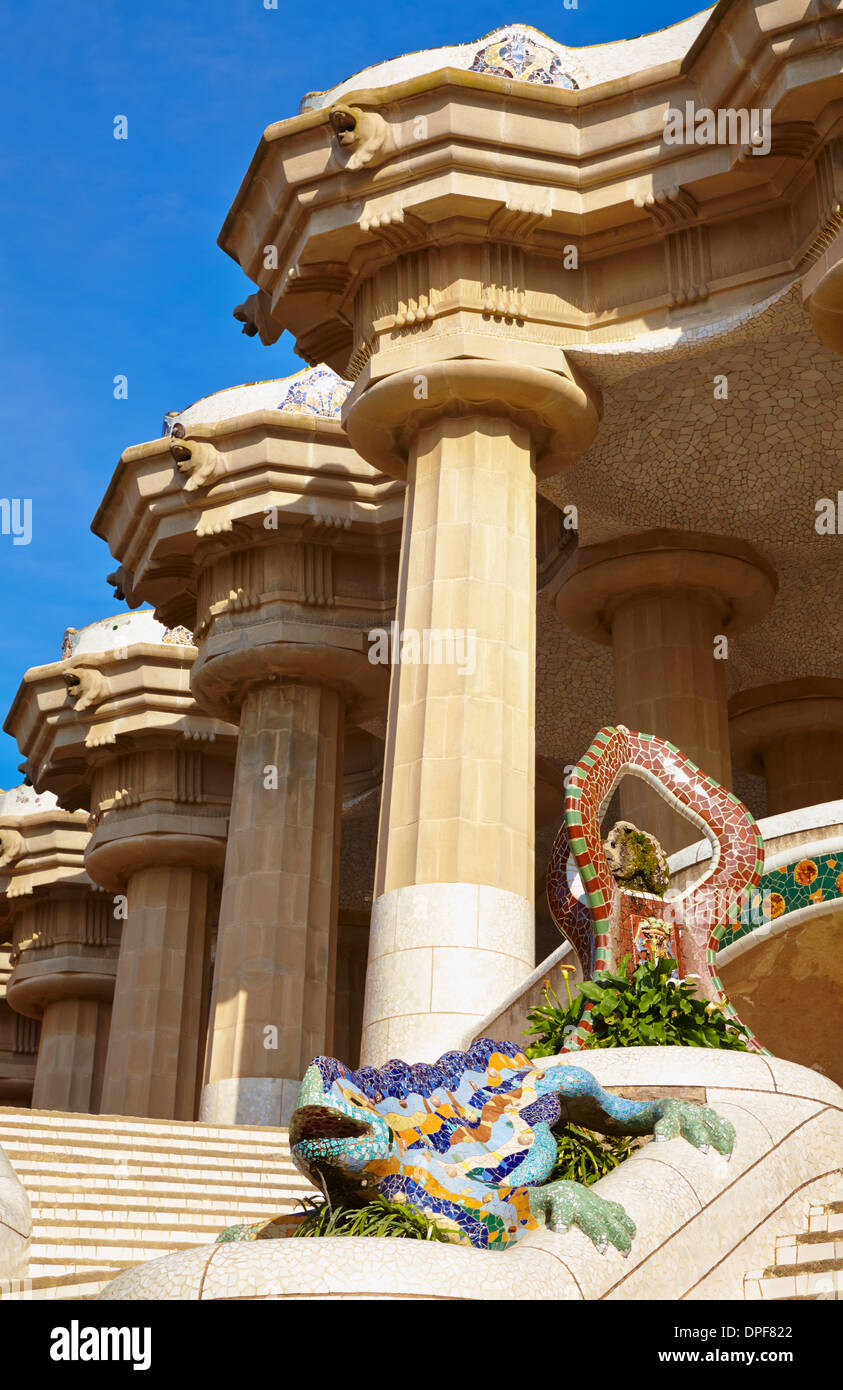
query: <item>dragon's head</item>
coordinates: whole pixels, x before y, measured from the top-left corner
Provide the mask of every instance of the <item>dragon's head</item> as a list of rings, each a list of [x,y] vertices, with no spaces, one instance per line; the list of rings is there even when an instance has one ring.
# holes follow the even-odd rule
[[[337,1191],[343,1189],[349,1196],[356,1192],[364,1196],[364,1189],[374,1186],[370,1168],[372,1164],[389,1159],[393,1141],[393,1133],[375,1105],[333,1059],[316,1058],[308,1067],[301,1086],[296,1107],[290,1123],[290,1144],[293,1161],[299,1169],[321,1186]]]

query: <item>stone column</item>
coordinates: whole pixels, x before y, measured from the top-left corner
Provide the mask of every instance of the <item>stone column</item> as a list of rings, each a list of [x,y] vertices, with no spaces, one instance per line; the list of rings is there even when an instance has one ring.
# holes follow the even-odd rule
[[[33,1109],[52,1109],[64,1111],[98,1113],[101,1108],[103,1070],[109,1035],[111,1010],[109,1001],[76,997],[58,1000],[46,1006],[43,1014],[38,1058],[32,1102]]]
[[[212,923],[213,889],[211,872],[176,862],[143,868],[128,876],[126,887],[126,914],[115,993],[112,1031],[103,1086],[102,1109],[104,1113],[194,1119],[197,1111],[205,1038],[200,1027],[210,980],[210,936]]]
[[[10,827],[16,843],[8,853],[6,898],[12,947],[5,999],[19,1017],[15,1041],[19,1051],[40,1032],[32,1093],[32,1108],[91,1113],[99,1112],[121,925],[111,917],[111,904],[84,872],[84,851],[89,838],[86,815],[62,810],[50,794],[40,796],[29,786],[4,794],[3,802],[16,801],[20,815],[4,822],[7,844]]]
[[[406,458],[407,493],[396,613],[398,652],[394,654],[361,1053],[363,1064],[379,1064],[393,1056],[428,1061],[461,1044],[474,1024],[532,968],[534,957],[533,889],[536,534],[536,471],[544,476],[571,461],[596,431],[598,414],[585,386],[568,376],[512,363],[431,363],[422,374],[426,394],[415,418],[408,371],[351,393],[347,428],[355,446],[385,469]]]
[[[591,640],[612,646],[615,680],[615,720],[637,731],[653,733],[673,743],[723,786],[731,786],[726,680],[729,640],[766,614],[774,598],[777,582],[768,564],[747,543],[692,533],[655,531],[579,549],[574,560],[559,573],[556,608],[566,625]],[[698,830],[689,823],[686,831],[676,812],[643,780],[627,776],[620,786],[622,816],[655,835],[668,854],[697,838]]]
[[[24,1107],[31,1106],[40,1028],[37,1022],[14,1012],[6,998],[6,989],[11,970],[8,948],[0,948],[0,1106],[15,1106]]]
[[[199,651],[190,682],[197,703],[207,714],[240,727],[220,916],[201,1114],[209,1122],[277,1125],[289,1116],[305,1066],[314,1054],[330,1049],[336,948],[337,873],[343,730],[385,712],[389,669],[370,660],[370,631],[387,629],[393,615],[404,488],[354,453],[338,416],[349,384],[322,366],[282,381],[258,383],[199,401],[172,423],[173,435],[126,450],[94,524],[130,576],[132,598],[147,598],[169,620],[187,621],[185,595],[192,596],[191,622]]]
[[[535,658],[535,481],[529,432],[504,419],[470,416],[449,418],[420,432],[411,456],[398,620],[407,657],[393,670],[362,1052],[364,1062],[395,1056],[432,1060],[450,1044],[457,1045],[471,1017],[482,1015],[489,1000],[505,994],[533,964],[533,838]],[[453,634],[452,651],[431,649],[428,663],[423,662],[425,633]],[[408,644],[417,637],[420,645],[418,662]]]
[[[767,815],[773,815],[843,798],[843,680],[838,678],[810,677],[775,683],[742,691],[729,701],[729,723],[735,763],[756,775],[764,775],[767,791]]]
[[[242,705],[211,1011],[213,1021],[201,1115],[207,1122],[276,1124],[291,1113],[302,1076],[312,1056],[330,1050],[333,1009],[335,934],[341,803],[344,705],[338,692],[326,686],[280,681],[255,685],[246,692]]]
[[[144,612],[98,624],[75,635],[75,647],[64,661],[27,672],[6,724],[26,754],[30,775],[38,787],[55,790],[66,806],[90,809],[84,864],[110,920],[122,933],[108,1049],[104,1059],[100,1108],[105,1113],[191,1120],[196,1118],[204,1055],[210,980],[211,935],[224,859],[236,736],[234,728],[199,711],[189,692],[189,672],[196,653],[185,630],[170,632]],[[57,1078],[66,1070],[68,1009],[45,1021],[44,1031]],[[111,647],[113,628],[126,645]]]

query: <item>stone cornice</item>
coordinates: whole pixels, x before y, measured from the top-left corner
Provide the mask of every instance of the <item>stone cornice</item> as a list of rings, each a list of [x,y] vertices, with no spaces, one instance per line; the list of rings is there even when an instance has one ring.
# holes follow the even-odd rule
[[[260,411],[222,421],[189,426],[184,442],[163,438],[126,449],[91,526],[131,576],[133,601],[149,600],[162,616],[193,622],[196,602],[195,576],[213,538],[225,549],[290,541],[323,541],[371,554],[373,550],[393,551],[398,545],[403,509],[403,485],[373,469],[353,451],[339,421],[270,411]],[[210,464],[206,483],[187,490],[188,478],[175,463],[170,449],[197,443],[207,448],[202,464]],[[275,527],[265,527],[269,509],[274,509]]]
[[[424,74],[379,90],[343,93],[343,102],[378,113],[389,128],[381,146],[364,167],[349,167],[349,152],[334,142],[328,107],[273,125],[266,131],[223,228],[219,242],[268,296],[274,318],[297,335],[300,354],[354,377],[366,342],[354,326],[356,290],[381,265],[418,248],[499,237],[529,253],[558,260],[571,239],[578,248],[579,267],[543,308],[570,346],[631,335],[630,328],[677,327],[701,300],[711,299],[711,318],[742,308],[803,274],[840,200],[840,50],[843,40],[843,14],[817,11],[816,0],[783,0],[773,7],[738,0],[718,7],[684,60],[576,93],[453,69]],[[671,145],[664,143],[664,114],[688,102],[711,110],[769,108],[772,113],[772,152],[757,158],[745,144]],[[618,282],[618,252],[637,257],[630,274]],[[264,247],[278,246],[278,269],[265,269]],[[326,270],[339,264],[348,268],[344,287]],[[753,217],[764,219],[764,237],[749,231]],[[819,165],[837,165],[831,184]]]
[[[12,852],[0,872],[0,892],[10,904],[13,899],[31,896],[37,889],[42,891],[69,886],[92,889],[93,885],[84,872],[84,853],[89,839],[88,818],[84,812],[70,812],[57,807],[33,815],[0,817],[0,838],[5,848],[13,841]]]
[[[4,726],[16,740],[25,757],[28,774],[37,789],[50,789],[70,808],[87,807],[91,775],[98,759],[128,751],[164,745],[188,749],[196,739],[207,744],[216,742],[222,756],[228,744],[232,753],[237,730],[199,710],[190,693],[190,668],[197,652],[193,647],[143,643],[112,652],[83,654],[26,671]],[[83,688],[94,690],[89,704],[82,698],[74,706],[67,679],[79,675],[83,678]],[[89,688],[87,676],[98,678]]]

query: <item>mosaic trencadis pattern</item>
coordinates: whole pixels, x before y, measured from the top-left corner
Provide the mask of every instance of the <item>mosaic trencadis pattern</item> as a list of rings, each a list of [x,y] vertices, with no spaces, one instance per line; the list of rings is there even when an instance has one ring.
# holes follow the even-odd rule
[[[276,407],[283,411],[339,419],[344,401],[351,388],[351,383],[342,378],[327,366],[321,365],[304,371],[291,379],[288,388]]]
[[[578,85],[572,76],[564,70],[559,55],[550,48],[539,44],[523,30],[513,29],[493,42],[478,50],[469,70],[505,77],[536,84],[559,87],[570,90],[578,90]]]
[[[750,898],[749,909],[733,922],[730,933],[721,944],[729,944],[774,921],[787,914],[843,897],[843,850],[810,857],[796,857],[790,862],[763,874],[758,890]]]
[[[565,816],[552,850],[548,876],[548,900],[555,923],[575,948],[586,979],[601,970],[614,970],[627,952],[640,959],[648,941],[655,942],[660,921],[663,950],[677,960],[680,977],[697,976],[699,995],[718,1005],[753,1038],[726,997],[716,970],[717,952],[724,939],[731,940],[734,916],[761,882],[764,854],[763,841],[752,815],[734,795],[704,773],[672,743],[620,726],[602,729],[571,775],[565,802]],[[601,812],[618,782],[626,772],[641,776],[712,841],[713,853],[708,870],[696,885],[667,902],[654,896],[628,893],[617,885],[604,855],[600,825]],[[592,1031],[590,1002],[567,1050],[581,1047]],[[572,857],[584,887],[584,900],[573,896],[566,869]]]
[[[574,1182],[546,1182],[556,1160],[556,1142],[550,1128],[562,1118],[611,1134],[654,1134],[657,1140],[681,1135],[697,1147],[730,1154],[734,1138],[732,1126],[707,1107],[671,1098],[639,1102],[608,1095],[589,1072],[574,1066],[535,1065],[513,1044],[480,1038],[467,1053],[450,1051],[433,1064],[391,1061],[382,1068],[353,1071],[335,1059],[317,1056],[307,1069],[290,1126],[291,1152],[295,1165],[333,1200],[358,1204],[377,1193],[391,1201],[412,1205],[457,1243],[500,1251],[546,1221],[556,1230],[578,1225],[601,1251],[610,1244],[628,1252],[635,1228],[621,1207]],[[223,1231],[221,1240],[263,1238],[291,1233],[290,1219]]]

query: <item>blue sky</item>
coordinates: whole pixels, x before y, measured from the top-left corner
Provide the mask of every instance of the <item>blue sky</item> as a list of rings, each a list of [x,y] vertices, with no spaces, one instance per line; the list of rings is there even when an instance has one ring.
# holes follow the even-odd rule
[[[372,0],[362,9],[334,0],[265,9],[260,0],[0,0],[0,45],[6,55],[0,99],[0,250],[0,497],[32,499],[32,543],[17,546],[0,534],[0,573],[6,613],[0,653],[0,715],[5,716],[25,668],[60,658],[61,633],[120,610],[104,581],[114,562],[88,528],[122,449],[158,435],[163,414],[227,385],[289,374],[302,366],[286,333],[272,349],[242,335],[230,312],[252,289],[240,270],[215,244],[218,233],[264,127],[295,112],[305,91],[326,89],[372,63],[416,49],[469,41],[509,22],[528,22],[571,46],[602,42],[656,30],[698,11],[692,0],[661,0],[633,10],[621,0],[580,0],[577,11],[537,0],[413,4]],[[11,738],[0,732],[0,787],[17,785],[20,755]],[[128,399],[113,399],[113,378],[128,376]],[[116,115],[128,117],[128,140],[112,138]]]

